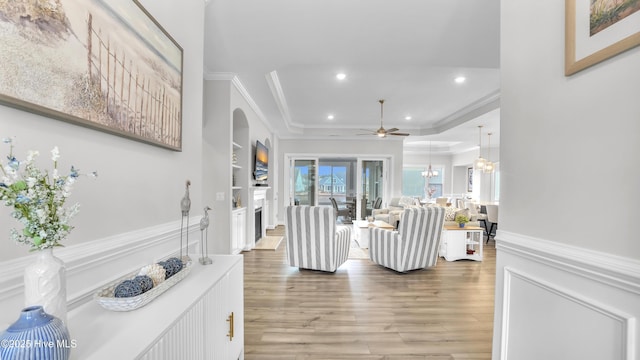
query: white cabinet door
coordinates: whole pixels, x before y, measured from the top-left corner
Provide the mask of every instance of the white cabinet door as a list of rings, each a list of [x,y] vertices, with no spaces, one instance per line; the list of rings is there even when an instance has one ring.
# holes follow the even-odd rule
[[[239,210],[235,210],[237,211],[232,212],[231,237],[231,244],[230,249],[232,254],[235,253],[235,252],[238,247],[239,240],[238,239],[239,236],[238,231],[238,224],[239,220],[238,213]]]
[[[241,252],[245,245],[246,239],[246,226],[247,222],[246,215],[246,208],[234,210],[232,214],[232,221],[231,250],[231,254],[237,254]]]
[[[446,259],[460,259],[466,257],[465,246],[466,231],[446,231],[447,243],[447,254]]]
[[[163,360],[186,359],[208,359],[203,352],[205,348],[204,344],[206,338],[202,336],[201,331],[205,327],[206,317],[204,313],[204,307],[202,302],[198,302],[188,310],[184,314],[175,324],[142,355],[137,359],[146,360]]]
[[[243,263],[238,263],[222,277],[216,286],[206,295],[204,300],[207,316],[211,321],[206,326],[205,335],[207,339],[206,348],[207,359],[224,360],[230,360],[243,359],[244,340],[243,289]]]
[[[227,288],[228,312],[232,312],[234,317],[233,324],[233,338],[228,341],[230,359],[243,359],[244,343],[244,297],[243,288],[244,290],[243,279],[244,274],[243,267],[243,263],[239,262],[226,276],[227,282]]]

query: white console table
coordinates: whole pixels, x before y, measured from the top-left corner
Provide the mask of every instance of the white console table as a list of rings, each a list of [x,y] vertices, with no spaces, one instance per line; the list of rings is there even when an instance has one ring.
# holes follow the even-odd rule
[[[93,300],[71,311],[68,316],[70,337],[75,346],[71,351],[71,359],[151,359],[155,360],[196,359],[244,359],[243,260],[242,255],[212,255],[213,265],[204,265],[198,264],[197,257],[189,275],[145,306],[135,310],[126,312],[115,312],[104,309]]]
[[[453,261],[463,259],[482,261],[483,255],[483,228],[475,226],[465,226],[463,229],[458,226],[445,226],[443,230],[442,238],[439,255],[449,261]]]

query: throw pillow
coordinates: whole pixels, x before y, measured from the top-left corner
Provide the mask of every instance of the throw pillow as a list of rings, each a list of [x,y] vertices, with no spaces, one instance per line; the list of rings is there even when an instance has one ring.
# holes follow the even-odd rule
[[[459,209],[454,207],[445,207],[445,221],[454,221],[456,213]]]
[[[403,207],[408,207],[412,205],[414,205],[415,202],[413,198],[404,196],[402,196],[399,202],[399,204]]]

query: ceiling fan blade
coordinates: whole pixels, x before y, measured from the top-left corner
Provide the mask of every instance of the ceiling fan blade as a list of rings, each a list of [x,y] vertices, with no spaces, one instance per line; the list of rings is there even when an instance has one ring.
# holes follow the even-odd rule
[[[388,135],[403,136],[408,136],[411,134],[407,133],[399,133],[396,132],[392,133],[387,133]]]
[[[385,131],[389,132],[387,133],[391,132],[395,132],[400,130],[397,128],[392,128]]]

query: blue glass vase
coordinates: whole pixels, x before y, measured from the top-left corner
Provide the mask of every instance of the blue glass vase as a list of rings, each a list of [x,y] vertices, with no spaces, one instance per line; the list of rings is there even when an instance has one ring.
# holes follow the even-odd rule
[[[20,316],[17,321],[7,328],[0,336],[0,359],[5,360],[67,360],[70,354],[71,344],[70,337],[67,329],[63,322],[58,318],[48,314],[44,310],[42,306],[30,306],[22,310]]]

